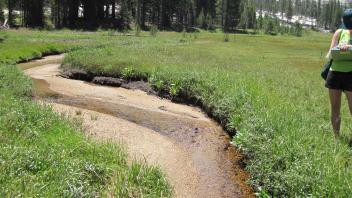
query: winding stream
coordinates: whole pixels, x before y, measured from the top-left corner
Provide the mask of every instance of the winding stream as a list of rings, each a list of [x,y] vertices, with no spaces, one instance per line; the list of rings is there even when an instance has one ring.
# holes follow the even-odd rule
[[[58,76],[63,55],[56,55],[18,65],[26,74],[32,78],[35,86],[34,97],[38,100],[51,105],[55,111],[62,113],[73,118],[81,120],[86,133],[91,137],[99,140],[116,142],[125,145],[130,156],[143,160],[150,164],[155,164],[161,167],[174,187],[175,197],[198,197],[202,198],[211,197],[254,197],[252,190],[245,182],[248,176],[242,169],[240,165],[241,156],[230,143],[230,136],[215,122],[206,116],[199,108],[173,103],[171,101],[147,94],[143,91],[120,88],[100,86],[81,81],[62,78]]]

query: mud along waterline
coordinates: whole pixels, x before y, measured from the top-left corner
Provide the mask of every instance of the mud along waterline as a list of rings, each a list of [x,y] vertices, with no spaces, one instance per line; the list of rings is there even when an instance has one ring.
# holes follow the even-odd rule
[[[58,76],[60,63],[64,55],[56,55],[26,63],[18,64],[20,68],[25,69],[25,73],[33,79],[35,88],[34,95],[37,99],[53,105],[54,109],[59,112],[65,111],[74,115],[73,109],[100,117],[94,120],[82,117],[84,126],[102,126],[94,131],[94,127],[90,127],[89,133],[92,137],[102,140],[112,140],[116,142],[123,142],[131,155],[141,159],[145,159],[148,163],[157,164],[167,175],[175,191],[175,197],[252,197],[253,193],[251,189],[245,182],[248,177],[240,165],[241,156],[230,143],[230,139],[227,133],[215,122],[210,119],[198,108],[180,104],[175,104],[168,100],[149,95],[142,91],[100,86],[80,81],[62,78]],[[140,149],[136,149],[139,145],[144,145]],[[106,126],[104,132],[99,131]]]

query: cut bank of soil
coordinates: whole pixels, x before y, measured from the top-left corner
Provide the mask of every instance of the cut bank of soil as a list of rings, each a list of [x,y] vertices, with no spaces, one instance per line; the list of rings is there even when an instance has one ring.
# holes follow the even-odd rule
[[[58,63],[49,63],[44,60],[31,61],[32,67],[24,72],[35,80],[37,98],[51,104],[56,111],[72,116],[80,116],[87,133],[92,137],[102,140],[108,140],[125,144],[131,156],[144,160],[148,163],[158,165],[167,175],[174,188],[176,197],[254,197],[252,190],[245,182],[249,177],[240,167],[241,156],[230,143],[230,138],[226,132],[197,108],[173,103],[168,100],[149,95],[142,91],[119,88],[99,86],[81,81],[66,79],[58,76],[60,72]],[[51,56],[50,59],[62,60],[63,56]],[[20,67],[27,68],[26,64],[21,64]]]

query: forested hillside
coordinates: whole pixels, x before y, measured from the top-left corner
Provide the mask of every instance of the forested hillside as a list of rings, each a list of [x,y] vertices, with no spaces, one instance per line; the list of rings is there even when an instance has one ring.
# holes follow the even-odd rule
[[[282,25],[283,20],[294,22],[298,21],[302,24],[309,19],[312,28],[318,28],[334,30],[340,26],[341,20],[340,21],[342,11],[350,5],[347,1],[333,0],[222,0],[103,0],[99,1],[91,0],[0,0],[0,22],[7,18],[10,26],[59,28],[86,29],[108,28],[115,29],[124,30],[136,27],[146,30],[152,27],[162,30],[184,31],[182,30],[194,31],[194,27],[210,30],[220,28],[227,33],[239,29],[252,29],[256,30],[265,29],[265,23],[267,27],[271,18],[278,21],[272,23]],[[276,30],[277,34],[282,31]]]
[[[99,1],[89,0],[10,0],[3,1],[1,5],[9,10],[8,17],[10,24],[31,27],[44,27],[46,21],[50,20],[55,27],[82,28],[86,28],[93,29],[99,27],[124,29],[130,28],[132,23],[137,24],[145,30],[148,26],[156,25],[159,29],[168,30],[178,30],[182,27],[191,27],[200,25],[205,28],[211,28],[219,24],[225,29],[233,29],[238,25],[240,0],[222,1],[221,3],[215,0],[199,0],[195,1],[191,0],[106,0]],[[15,20],[17,14],[18,21]],[[12,12],[15,10],[19,12]]]
[[[299,16],[299,18],[304,18],[311,21],[311,26],[317,28],[321,28],[333,30],[337,28],[341,25],[341,15],[343,10],[349,7],[351,3],[347,1],[343,0],[277,0],[255,0],[255,4],[257,9],[260,13],[267,11],[270,13],[274,13],[286,19],[287,20],[291,20],[295,16]]]

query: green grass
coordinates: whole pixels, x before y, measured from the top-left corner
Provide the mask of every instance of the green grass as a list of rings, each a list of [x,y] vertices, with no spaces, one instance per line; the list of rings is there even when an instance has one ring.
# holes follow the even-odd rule
[[[65,31],[43,32],[22,30],[14,31],[0,32],[0,37],[4,38],[0,46],[0,190],[0,197],[91,197],[113,195],[117,197],[171,197],[172,189],[165,177],[157,167],[152,167],[136,161],[128,164],[126,151],[120,146],[110,143],[98,143],[85,137],[79,126],[60,116],[55,114],[51,108],[38,104],[31,100],[31,91],[32,83],[14,64],[15,62],[39,57],[47,53],[65,52],[91,46],[98,47],[108,40],[103,38],[105,33],[98,34],[80,33]],[[99,45],[93,41],[99,36]]]
[[[167,91],[172,95],[180,95],[195,98],[201,103],[204,109],[217,119],[229,130],[238,130],[233,142],[248,158],[246,169],[251,173],[250,184],[264,192],[280,197],[310,196],[317,197],[348,197],[352,192],[352,150],[347,143],[352,137],[352,129],[351,118],[347,110],[346,101],[343,105],[343,118],[342,137],[339,143],[334,142],[329,121],[329,105],[327,91],[323,86],[324,82],[320,77],[320,72],[329,43],[330,35],[309,32],[303,37],[248,35],[229,35],[229,42],[224,42],[224,35],[207,33],[182,35],[178,33],[160,33],[155,38],[143,33],[141,37],[110,36],[110,43],[103,47],[73,51],[66,56],[63,68],[81,68],[97,74],[130,78],[147,78],[156,89]]]

